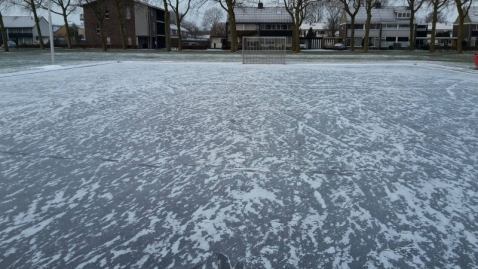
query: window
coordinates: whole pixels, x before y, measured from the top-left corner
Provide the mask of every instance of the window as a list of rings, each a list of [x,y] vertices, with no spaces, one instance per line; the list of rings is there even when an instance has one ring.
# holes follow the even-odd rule
[[[398,42],[408,42],[409,41],[409,37],[398,37]]]
[[[410,12],[397,12],[397,18],[410,18],[411,14]]]
[[[399,30],[410,30],[410,29],[409,25],[399,25]]]
[[[265,25],[261,24],[260,26],[260,30],[265,30]]]
[[[282,25],[281,28],[283,30],[287,30],[287,25]]]
[[[109,11],[106,5],[105,9],[105,13],[104,17],[105,19],[109,19]]]
[[[380,24],[371,24],[370,27],[370,29],[374,30],[375,28],[375,30],[380,29]]]
[[[131,45],[131,37],[128,37],[127,40],[127,45]]]
[[[288,30],[292,30],[292,25],[288,25]]]
[[[107,36],[106,41],[107,45],[110,45],[110,38],[108,37]]]
[[[395,30],[397,29],[397,25],[391,24],[386,24],[384,28],[388,30]]]
[[[131,19],[131,12],[129,7],[126,7],[125,12],[125,18],[127,19]]]
[[[364,29],[364,25],[362,24],[354,24],[354,29],[357,30],[363,30]]]
[[[396,41],[396,37],[386,37],[386,42],[395,42]]]
[[[100,34],[100,28],[99,23],[97,23],[96,28],[97,35],[98,34]]]
[[[272,28],[272,26],[270,25],[266,25],[266,30],[271,30]]]

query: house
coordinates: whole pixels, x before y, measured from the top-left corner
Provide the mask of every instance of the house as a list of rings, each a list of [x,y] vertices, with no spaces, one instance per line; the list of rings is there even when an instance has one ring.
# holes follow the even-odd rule
[[[322,43],[323,43],[325,37],[327,37],[327,25],[324,23],[304,23],[300,25],[300,40],[301,48],[314,49],[321,49],[324,47]],[[333,38],[327,38],[326,41],[329,42],[333,42],[332,46],[334,45]],[[309,35],[309,31],[310,33],[312,35]]]
[[[438,23],[436,24],[435,35],[435,44],[436,46],[445,47],[456,46],[456,37],[452,37],[453,28],[453,24],[443,23]],[[432,28],[432,24],[428,22],[427,27],[426,43],[430,44],[431,40]],[[419,36],[416,40],[420,40]]]
[[[4,27],[6,33],[7,39],[13,41],[19,45],[24,44],[33,44],[39,41],[39,37],[35,21],[32,16],[3,16]],[[49,23],[44,17],[40,16],[39,19],[40,30],[42,34],[43,43],[47,43],[49,39]]]
[[[292,19],[284,7],[264,7],[263,3],[259,2],[258,7],[239,7],[235,9],[235,14],[236,28],[239,44],[241,44],[243,36],[274,37],[286,37],[286,47],[292,47]],[[230,43],[230,31],[229,22],[226,22],[226,39],[229,45]]]
[[[300,25],[300,37],[307,37],[308,33],[309,33],[310,29],[312,29],[313,37],[326,37],[327,35],[327,25],[324,23],[304,23]]]
[[[416,24],[410,25],[410,21],[411,11],[405,6],[396,6],[382,7],[379,3],[372,10],[372,14],[369,35],[369,46],[380,48],[387,48],[391,46],[398,47],[409,47],[410,26],[415,28]],[[365,35],[365,27],[367,16],[365,8],[360,8],[355,18],[355,23],[354,27],[355,31],[355,47],[362,47],[362,41]],[[350,16],[345,11],[340,22],[339,34],[345,41],[347,46],[350,46],[351,28]],[[426,35],[426,29],[421,28],[420,31],[422,31],[421,35]]]
[[[466,41],[468,46],[474,47],[478,47],[478,7],[471,7],[469,11],[467,16],[465,17],[463,30],[464,32],[464,41]],[[456,37],[458,36],[458,28],[459,24],[458,19],[458,17],[453,25],[453,36]]]
[[[125,5],[122,9],[124,15],[125,21],[123,25],[127,39],[127,45],[132,48],[165,48],[164,9],[157,7],[135,0],[131,0],[129,4]],[[105,0],[106,4],[104,26],[105,35],[108,46],[114,48],[122,48],[122,40],[120,30],[120,24],[117,18],[118,14],[116,9],[112,0]],[[94,3],[89,3],[82,5],[84,13],[79,16],[84,20],[86,46],[93,47],[101,47],[101,41],[100,28],[92,6]]]
[[[213,49],[220,49],[226,44],[225,39],[226,41],[226,35],[225,30],[226,24],[224,23],[219,23],[215,25],[214,24],[212,28],[211,29],[209,37],[210,41],[210,48]]]
[[[55,42],[55,44],[67,44],[67,33],[66,26],[64,25],[60,27],[55,31],[54,31],[53,35]],[[79,40],[84,38],[84,29],[82,28],[78,28],[77,31],[73,37],[72,35],[71,41],[73,44],[78,43]]]

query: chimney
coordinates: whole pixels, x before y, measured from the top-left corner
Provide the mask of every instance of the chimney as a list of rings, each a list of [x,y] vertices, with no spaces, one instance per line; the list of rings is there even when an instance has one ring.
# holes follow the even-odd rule
[[[375,4],[375,8],[378,9],[382,8],[381,7],[381,2],[376,2]]]
[[[258,9],[263,9],[263,4],[264,3],[260,2],[258,4]]]

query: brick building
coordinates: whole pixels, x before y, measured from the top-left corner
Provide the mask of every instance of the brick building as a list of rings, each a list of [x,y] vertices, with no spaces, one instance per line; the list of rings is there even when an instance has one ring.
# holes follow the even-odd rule
[[[133,0],[126,0],[120,10],[123,14],[124,18],[124,26],[128,47],[133,48],[165,48],[164,9]],[[105,13],[104,26],[105,36],[108,47],[113,48],[121,48],[122,41],[121,37],[120,26],[117,9],[112,0],[99,0],[104,1]],[[79,16],[84,22],[86,45],[90,47],[101,47],[101,42],[100,27],[95,15],[94,6],[95,2],[82,5],[84,13]]]

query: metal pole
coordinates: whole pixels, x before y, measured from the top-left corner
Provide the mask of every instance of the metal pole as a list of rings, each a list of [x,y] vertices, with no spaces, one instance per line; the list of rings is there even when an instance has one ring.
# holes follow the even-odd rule
[[[49,25],[50,43],[51,57],[52,61],[52,65],[54,65],[54,45],[52,25],[51,12],[51,0],[48,0],[48,9]],[[68,29],[66,29],[67,31],[68,34]]]

